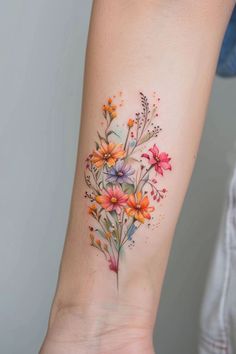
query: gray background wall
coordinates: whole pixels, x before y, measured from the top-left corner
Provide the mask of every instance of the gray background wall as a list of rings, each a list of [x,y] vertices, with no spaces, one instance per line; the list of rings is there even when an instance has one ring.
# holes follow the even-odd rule
[[[0,95],[1,99],[0,110],[0,271],[0,354],[28,354],[37,353],[45,331],[50,304],[54,291],[66,227],[75,162],[79,124],[84,56],[91,1],[73,0],[16,0],[6,1],[0,0]],[[235,153],[234,145],[236,124],[235,109],[236,80],[227,81],[217,79],[214,86],[207,122],[197,163],[175,237],[163,293],[155,339],[161,354],[197,354],[197,347],[199,311],[208,266],[216,236],[225,192]]]

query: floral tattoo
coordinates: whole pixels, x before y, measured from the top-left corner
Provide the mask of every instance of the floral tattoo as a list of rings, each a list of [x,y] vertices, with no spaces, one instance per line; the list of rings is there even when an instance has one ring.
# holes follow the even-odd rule
[[[140,91],[141,111],[135,114],[134,118],[129,118],[125,124],[118,125],[116,131],[114,126],[117,121],[117,107],[114,103],[115,96],[108,99],[106,104],[102,108],[103,119],[102,123],[102,133],[97,132],[98,138],[95,142],[95,148],[86,160],[85,181],[88,188],[84,195],[89,201],[88,213],[96,222],[89,226],[90,245],[102,253],[107,261],[110,270],[117,274],[117,287],[121,257],[124,252],[124,246],[127,244],[131,246],[135,243],[134,239],[136,231],[146,223],[149,227],[154,218],[152,214],[160,201],[165,197],[167,190],[159,187],[159,179],[164,175],[164,171],[171,170],[170,157],[166,152],[161,152],[155,142],[151,144],[154,139],[156,141],[161,129],[157,123],[158,115],[159,98],[154,95],[155,102],[151,107],[146,96]],[[151,147],[145,146],[150,142]]]

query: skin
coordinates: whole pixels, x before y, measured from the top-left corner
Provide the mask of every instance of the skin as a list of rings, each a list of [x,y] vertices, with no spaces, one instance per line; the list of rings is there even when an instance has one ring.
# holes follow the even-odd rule
[[[162,285],[173,235],[195,161],[219,51],[225,29],[234,5],[232,0],[202,0],[197,2],[192,0],[126,1],[114,1],[96,0],[93,5],[87,49],[82,114],[77,164],[68,227],[56,293],[52,307],[47,334],[41,349],[40,354],[72,354],[76,353],[103,354],[153,354],[152,335],[161,292]],[[101,120],[101,106],[106,98],[122,90],[124,103],[118,122],[126,122],[128,117],[136,111],[139,104],[138,92],[142,90],[148,97],[156,90],[161,98],[160,113],[160,122],[163,132],[158,139],[158,146],[171,155],[173,171],[165,176],[163,180],[168,190],[168,196],[155,213],[156,217],[163,215],[159,228],[151,230],[144,226],[137,232],[135,248],[131,251],[127,250],[124,266],[120,268],[118,292],[115,283],[115,274],[108,269],[103,257],[90,246],[88,236],[88,227],[87,202],[84,197],[85,188],[84,177],[84,161],[93,148],[96,135],[96,129]]]

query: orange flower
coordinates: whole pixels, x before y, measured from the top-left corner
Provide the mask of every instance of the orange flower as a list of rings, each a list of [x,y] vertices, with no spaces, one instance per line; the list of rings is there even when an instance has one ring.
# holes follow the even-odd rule
[[[136,195],[132,194],[130,195],[128,200],[127,203],[128,207],[125,210],[128,216],[134,217],[137,220],[142,223],[144,223],[145,219],[150,219],[151,217],[150,212],[154,211],[155,208],[149,206],[149,200],[147,196],[142,197],[142,192],[137,192],[137,194]]]
[[[116,106],[114,105],[110,105],[112,106],[108,106],[107,111],[108,111],[111,118],[112,119],[116,118],[117,117]]]
[[[110,167],[113,166],[118,158],[122,158],[125,156],[125,152],[122,147],[122,144],[108,143],[103,142],[102,141],[101,146],[99,149],[94,151],[91,159],[92,163],[94,163],[96,167],[100,168],[106,164]]]
[[[105,105],[103,105],[103,111],[105,112],[109,110],[109,106]]]
[[[134,124],[134,121],[131,117],[128,121],[127,126],[130,128],[132,128]]]
[[[95,240],[95,241],[98,247],[101,248],[101,241],[98,239]]]
[[[94,204],[93,204],[89,206],[88,211],[89,214],[92,215],[95,213],[96,213],[97,210],[97,206]]]
[[[117,106],[112,104],[113,101],[112,98],[108,98],[107,103],[108,104],[104,104],[102,109],[103,109],[104,114],[106,115],[108,111],[111,120],[117,117],[117,111],[116,113]]]
[[[108,108],[107,109],[109,113],[111,113],[115,111],[116,111],[117,106],[115,105],[110,105],[112,106],[107,106]]]

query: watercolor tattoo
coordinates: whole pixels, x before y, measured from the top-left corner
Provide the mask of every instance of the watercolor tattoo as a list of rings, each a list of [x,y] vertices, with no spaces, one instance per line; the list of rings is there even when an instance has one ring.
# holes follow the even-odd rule
[[[116,96],[108,99],[102,110],[103,119],[101,123],[102,132],[97,132],[98,137],[93,151],[86,160],[85,175],[85,181],[88,188],[85,195],[89,202],[88,213],[95,222],[89,226],[89,234],[92,247],[100,251],[104,256],[108,263],[110,270],[116,273],[118,287],[118,276],[121,258],[126,244],[131,246],[135,243],[134,239],[136,231],[146,223],[149,228],[152,222],[156,218],[152,215],[158,204],[166,195],[167,189],[159,186],[159,181],[167,170],[171,170],[170,158],[168,154],[159,150],[156,141],[161,129],[158,123],[158,110],[160,98],[154,93],[153,98],[154,102],[151,106],[146,96],[140,91],[141,111],[135,114],[134,118],[127,119],[126,123],[116,124],[118,122],[117,107],[114,103]]]

